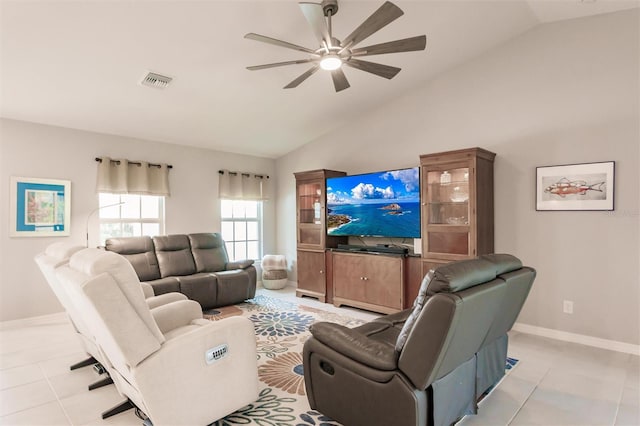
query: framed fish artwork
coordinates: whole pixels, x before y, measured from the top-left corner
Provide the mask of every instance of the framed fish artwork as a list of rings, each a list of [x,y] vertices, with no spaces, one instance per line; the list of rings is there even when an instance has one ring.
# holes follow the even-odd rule
[[[601,210],[610,211],[614,210],[614,187],[615,161],[575,164],[539,167],[536,168],[536,211],[572,211],[581,210],[586,211]]]

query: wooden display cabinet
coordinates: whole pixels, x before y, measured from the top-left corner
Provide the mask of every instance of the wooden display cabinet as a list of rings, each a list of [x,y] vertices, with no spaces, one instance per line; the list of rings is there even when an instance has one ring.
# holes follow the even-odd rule
[[[472,148],[434,154],[420,155],[421,162],[422,240],[423,275],[432,268],[451,261],[473,258],[480,255],[494,252],[493,165],[495,154],[480,148]]]
[[[326,178],[347,175],[343,172],[323,169],[294,173],[296,181],[296,207],[297,259],[298,285],[296,293],[298,297],[307,296],[314,297],[323,302],[327,301],[327,269],[325,252],[327,248],[337,247],[337,243],[347,243],[347,238],[327,236],[326,221]]]

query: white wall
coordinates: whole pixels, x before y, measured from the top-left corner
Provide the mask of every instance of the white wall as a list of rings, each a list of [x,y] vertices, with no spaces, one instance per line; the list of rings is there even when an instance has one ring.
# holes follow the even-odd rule
[[[639,241],[639,174],[640,116],[639,21],[638,10],[623,12],[543,25],[419,87],[413,92],[339,131],[327,135],[278,160],[278,251],[295,260],[295,192],[293,172],[322,168],[341,170],[349,174],[418,165],[420,154],[477,146],[496,152],[495,173],[495,251],[512,253],[538,270],[538,278],[518,321],[527,324],[634,344],[640,344]],[[535,212],[535,167],[540,166],[616,160],[615,212]],[[562,300],[574,300],[574,315],[562,314]]]
[[[218,191],[218,169],[225,169],[269,174],[272,180],[271,191],[275,198],[276,182],[274,160],[120,137],[4,119],[0,119],[0,246],[0,321],[9,320],[58,312],[62,310],[32,258],[52,242],[65,240],[85,245],[87,215],[98,206],[95,184],[97,164],[93,158],[101,156],[168,163],[173,165],[170,175],[171,196],[165,200],[166,234],[198,232],[215,232],[220,230]],[[9,176],[50,178],[72,180],[71,236],[52,238],[9,238]],[[264,252],[273,252],[275,245],[275,202],[266,202],[264,212]],[[94,215],[90,223],[90,246],[96,246],[98,222]]]

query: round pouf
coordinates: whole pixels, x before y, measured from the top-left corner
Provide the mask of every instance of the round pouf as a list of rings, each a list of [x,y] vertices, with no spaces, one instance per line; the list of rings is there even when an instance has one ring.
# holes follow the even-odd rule
[[[277,290],[281,289],[285,287],[287,283],[287,270],[272,270],[270,271],[263,271],[262,280],[264,288],[272,290]]]
[[[263,287],[270,290],[278,290],[283,288],[287,285],[287,280],[286,257],[283,255],[265,255],[262,260],[262,279]]]

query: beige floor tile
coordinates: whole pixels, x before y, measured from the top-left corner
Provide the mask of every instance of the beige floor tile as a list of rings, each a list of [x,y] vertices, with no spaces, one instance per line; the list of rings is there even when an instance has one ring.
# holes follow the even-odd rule
[[[107,386],[90,392],[89,391],[76,394],[59,400],[61,404],[71,421],[75,425],[80,425],[92,422],[100,419],[101,413],[122,402],[124,398],[120,396],[114,386]]]
[[[41,368],[36,364],[29,364],[31,365],[22,366],[4,370],[0,370],[0,389],[5,389],[42,380],[45,378]]]
[[[617,409],[617,403],[598,399],[579,396],[554,389],[545,389],[537,388],[515,416],[510,424],[514,426],[527,425],[561,425],[565,426],[574,425],[578,426],[597,425],[611,425],[614,421]]]
[[[0,416],[3,416],[31,408],[56,400],[56,396],[46,380],[39,381],[14,387],[0,391]]]
[[[538,389],[544,391],[552,391],[584,398],[604,401],[618,404],[622,393],[623,383],[614,378],[603,377],[597,378],[567,371],[557,367],[553,367],[538,385]]]
[[[56,401],[25,410],[6,416],[0,418],[0,425],[5,426],[16,426],[20,425],[29,426],[66,426],[71,424],[65,414],[62,408],[58,402]]]
[[[529,381],[512,376],[513,372],[503,379],[500,383],[485,399],[480,402],[477,415],[471,416],[467,416],[457,424],[463,426],[496,425],[507,425],[534,390],[537,383]]]
[[[83,425],[78,426],[102,426],[106,425],[119,426],[138,426],[142,424],[142,420],[135,415],[133,410],[129,410],[106,419],[95,419],[92,421]]]
[[[72,336],[68,339],[62,340],[55,343],[40,347],[36,350],[32,348],[20,349],[15,352],[5,353],[0,355],[0,369],[6,369],[35,363],[55,358],[71,355],[78,353],[82,353],[82,349],[78,340]],[[41,349],[46,346],[46,350]]]
[[[627,376],[625,382],[625,386],[633,387],[640,390],[640,356],[630,356],[629,360],[626,365]]]
[[[88,369],[80,369],[72,371],[68,371],[63,374],[48,378],[49,382],[59,400],[80,393],[89,391],[87,386],[107,376],[98,376],[92,369],[86,368]]]
[[[46,377],[53,377],[70,372],[70,366],[87,358],[87,354],[83,352],[74,352],[74,353],[60,357],[44,360],[38,363],[43,372]],[[87,371],[93,371],[92,366],[89,366],[74,370],[74,372]]]

